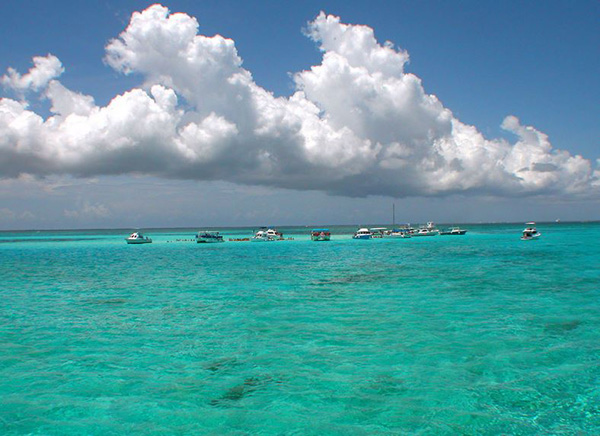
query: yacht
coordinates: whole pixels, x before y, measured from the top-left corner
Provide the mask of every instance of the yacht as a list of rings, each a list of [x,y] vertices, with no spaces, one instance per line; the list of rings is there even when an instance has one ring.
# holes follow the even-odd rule
[[[262,227],[255,233],[251,240],[253,242],[263,242],[274,241],[283,239],[283,235],[277,231],[271,228]]]
[[[353,239],[370,239],[372,238],[372,234],[370,230],[366,228],[361,228],[353,235]]]
[[[217,231],[200,231],[196,236],[196,242],[199,243],[216,243],[225,242],[225,241],[222,235]]]
[[[311,240],[314,241],[329,241],[331,236],[329,229],[312,229],[311,232]]]
[[[527,223],[526,224],[526,228],[523,230],[521,240],[533,240],[537,239],[542,235],[537,230],[535,226],[535,222],[529,222]]]
[[[140,232],[133,232],[129,237],[125,238],[127,244],[139,244],[152,243],[152,239],[149,237],[145,236]]]
[[[428,222],[426,226],[422,226],[417,230],[412,233],[412,236],[434,236],[439,234],[440,233],[433,222]]]

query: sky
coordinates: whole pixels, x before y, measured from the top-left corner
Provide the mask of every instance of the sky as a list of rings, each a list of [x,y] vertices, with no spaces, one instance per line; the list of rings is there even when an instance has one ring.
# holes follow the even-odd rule
[[[394,203],[397,223],[435,221],[443,223],[600,220],[599,108],[600,38],[600,3],[595,1],[461,2],[305,1],[301,2],[175,1],[158,4],[142,1],[23,1],[0,4],[0,215],[0,230],[25,229],[255,226],[259,225],[390,224]]]

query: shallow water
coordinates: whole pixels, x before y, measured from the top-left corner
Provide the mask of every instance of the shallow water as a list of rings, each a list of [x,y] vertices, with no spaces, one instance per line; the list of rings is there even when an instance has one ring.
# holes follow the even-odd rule
[[[213,245],[191,243],[194,229],[147,230],[154,243],[132,247],[125,244],[126,231],[0,232],[0,433],[5,434],[325,434],[375,435],[409,434],[600,434],[600,224],[596,223],[538,224],[543,237],[537,241],[519,241],[522,225],[468,225],[468,235],[358,241],[349,238],[355,227],[332,227],[332,242],[310,242],[307,228],[282,228],[293,240],[268,243],[230,242]],[[251,236],[251,229],[223,229],[226,239]]]

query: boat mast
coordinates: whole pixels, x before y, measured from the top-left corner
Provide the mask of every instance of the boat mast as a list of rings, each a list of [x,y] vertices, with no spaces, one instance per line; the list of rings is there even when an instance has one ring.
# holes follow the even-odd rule
[[[395,224],[395,203],[393,203],[393,221],[392,225],[394,228]]]

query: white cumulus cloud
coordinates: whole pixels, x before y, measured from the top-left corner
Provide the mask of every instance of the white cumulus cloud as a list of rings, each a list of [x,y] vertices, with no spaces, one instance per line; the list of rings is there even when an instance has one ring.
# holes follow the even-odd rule
[[[64,71],[62,64],[56,56],[49,54],[45,57],[39,56],[33,58],[34,66],[24,75],[19,74],[15,69],[9,68],[7,73],[0,78],[0,83],[5,87],[19,91],[32,90],[36,91],[43,88],[53,79],[60,76]]]
[[[473,126],[462,123],[437,97],[426,92],[418,76],[403,71],[410,55],[389,42],[379,43],[370,27],[342,23],[338,17],[320,13],[309,25],[306,33],[324,54],[321,63],[294,75],[296,90],[290,97],[277,97],[254,82],[251,73],[244,68],[233,39],[201,35],[196,19],[155,4],[144,11],[134,13],[127,28],[106,46],[106,63],[123,74],[136,73],[144,78],[142,85],[114,98],[105,106],[97,106],[92,97],[68,89],[57,78],[63,70],[61,62],[52,55],[34,59],[34,67],[24,76],[12,69],[1,79],[4,86],[21,91],[28,89],[42,91],[51,104],[51,114],[47,119],[27,109],[27,104],[7,98],[0,99],[0,176],[11,178],[26,173],[37,175],[68,174],[80,177],[137,173],[171,178],[230,181],[236,183],[329,192],[344,195],[435,196],[456,193],[477,193],[509,196],[534,194],[563,195],[598,195],[598,172],[589,160],[553,148],[546,135],[508,115],[501,126],[516,136],[514,144],[502,139],[487,139]]]

